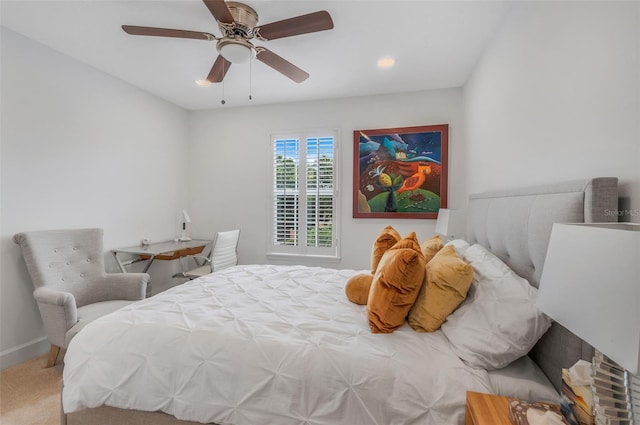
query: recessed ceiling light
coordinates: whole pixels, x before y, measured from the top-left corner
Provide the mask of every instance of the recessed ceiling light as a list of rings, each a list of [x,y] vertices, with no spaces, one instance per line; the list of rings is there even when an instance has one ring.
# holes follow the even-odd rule
[[[383,57],[377,61],[377,66],[380,68],[388,68],[392,67],[395,63],[395,59],[391,57]]]
[[[209,81],[205,79],[197,79],[199,80],[195,80],[195,84],[199,85],[197,86],[205,87],[210,86],[212,83]]]

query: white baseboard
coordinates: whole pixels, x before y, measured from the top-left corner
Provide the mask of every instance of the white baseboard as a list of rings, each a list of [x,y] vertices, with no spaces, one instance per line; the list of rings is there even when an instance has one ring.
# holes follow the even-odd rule
[[[0,352],[0,370],[3,370],[41,355],[49,351],[50,345],[46,337],[42,337],[28,342],[4,351]]]

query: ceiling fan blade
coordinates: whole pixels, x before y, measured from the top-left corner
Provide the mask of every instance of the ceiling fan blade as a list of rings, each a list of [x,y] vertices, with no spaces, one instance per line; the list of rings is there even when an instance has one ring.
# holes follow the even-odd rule
[[[122,29],[127,33],[133,35],[153,36],[170,37],[193,39],[210,40],[215,40],[216,38],[214,35],[204,32],[189,31],[183,30],[160,28],[146,27],[138,26],[122,25]]]
[[[216,60],[209,74],[205,80],[209,81],[213,83],[217,83],[222,82],[228,70],[232,63],[228,61],[223,57],[219,55]]]
[[[300,83],[306,80],[309,76],[309,74],[286,60],[278,55],[262,47],[258,47],[256,57],[257,59],[281,73],[295,82]]]
[[[331,17],[327,11],[319,11],[308,14],[282,20],[260,26],[255,28],[253,32],[257,32],[258,37],[266,41],[286,37],[315,32],[332,29],[334,26]]]
[[[233,17],[226,4],[224,0],[203,0],[205,4],[211,13],[217,21],[222,22],[227,24],[231,24],[235,22]]]

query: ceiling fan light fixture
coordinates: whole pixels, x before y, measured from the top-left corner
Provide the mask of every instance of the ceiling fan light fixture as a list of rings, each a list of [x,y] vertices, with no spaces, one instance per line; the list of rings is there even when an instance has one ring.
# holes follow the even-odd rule
[[[225,59],[233,64],[243,63],[249,61],[250,57],[254,54],[252,44],[242,39],[222,39],[217,44],[217,50]]]

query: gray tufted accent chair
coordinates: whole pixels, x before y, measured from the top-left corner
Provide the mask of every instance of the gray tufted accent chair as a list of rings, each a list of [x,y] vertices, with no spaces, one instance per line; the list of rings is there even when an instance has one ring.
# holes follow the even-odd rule
[[[26,232],[14,235],[14,242],[20,245],[25,262],[35,290],[33,294],[37,302],[51,348],[46,367],[54,366],[61,348],[66,348],[71,340],[85,325],[134,301],[144,299],[149,275],[145,273],[128,273],[106,274],[104,266],[103,237],[103,229],[74,229],[70,230],[53,230]]]

